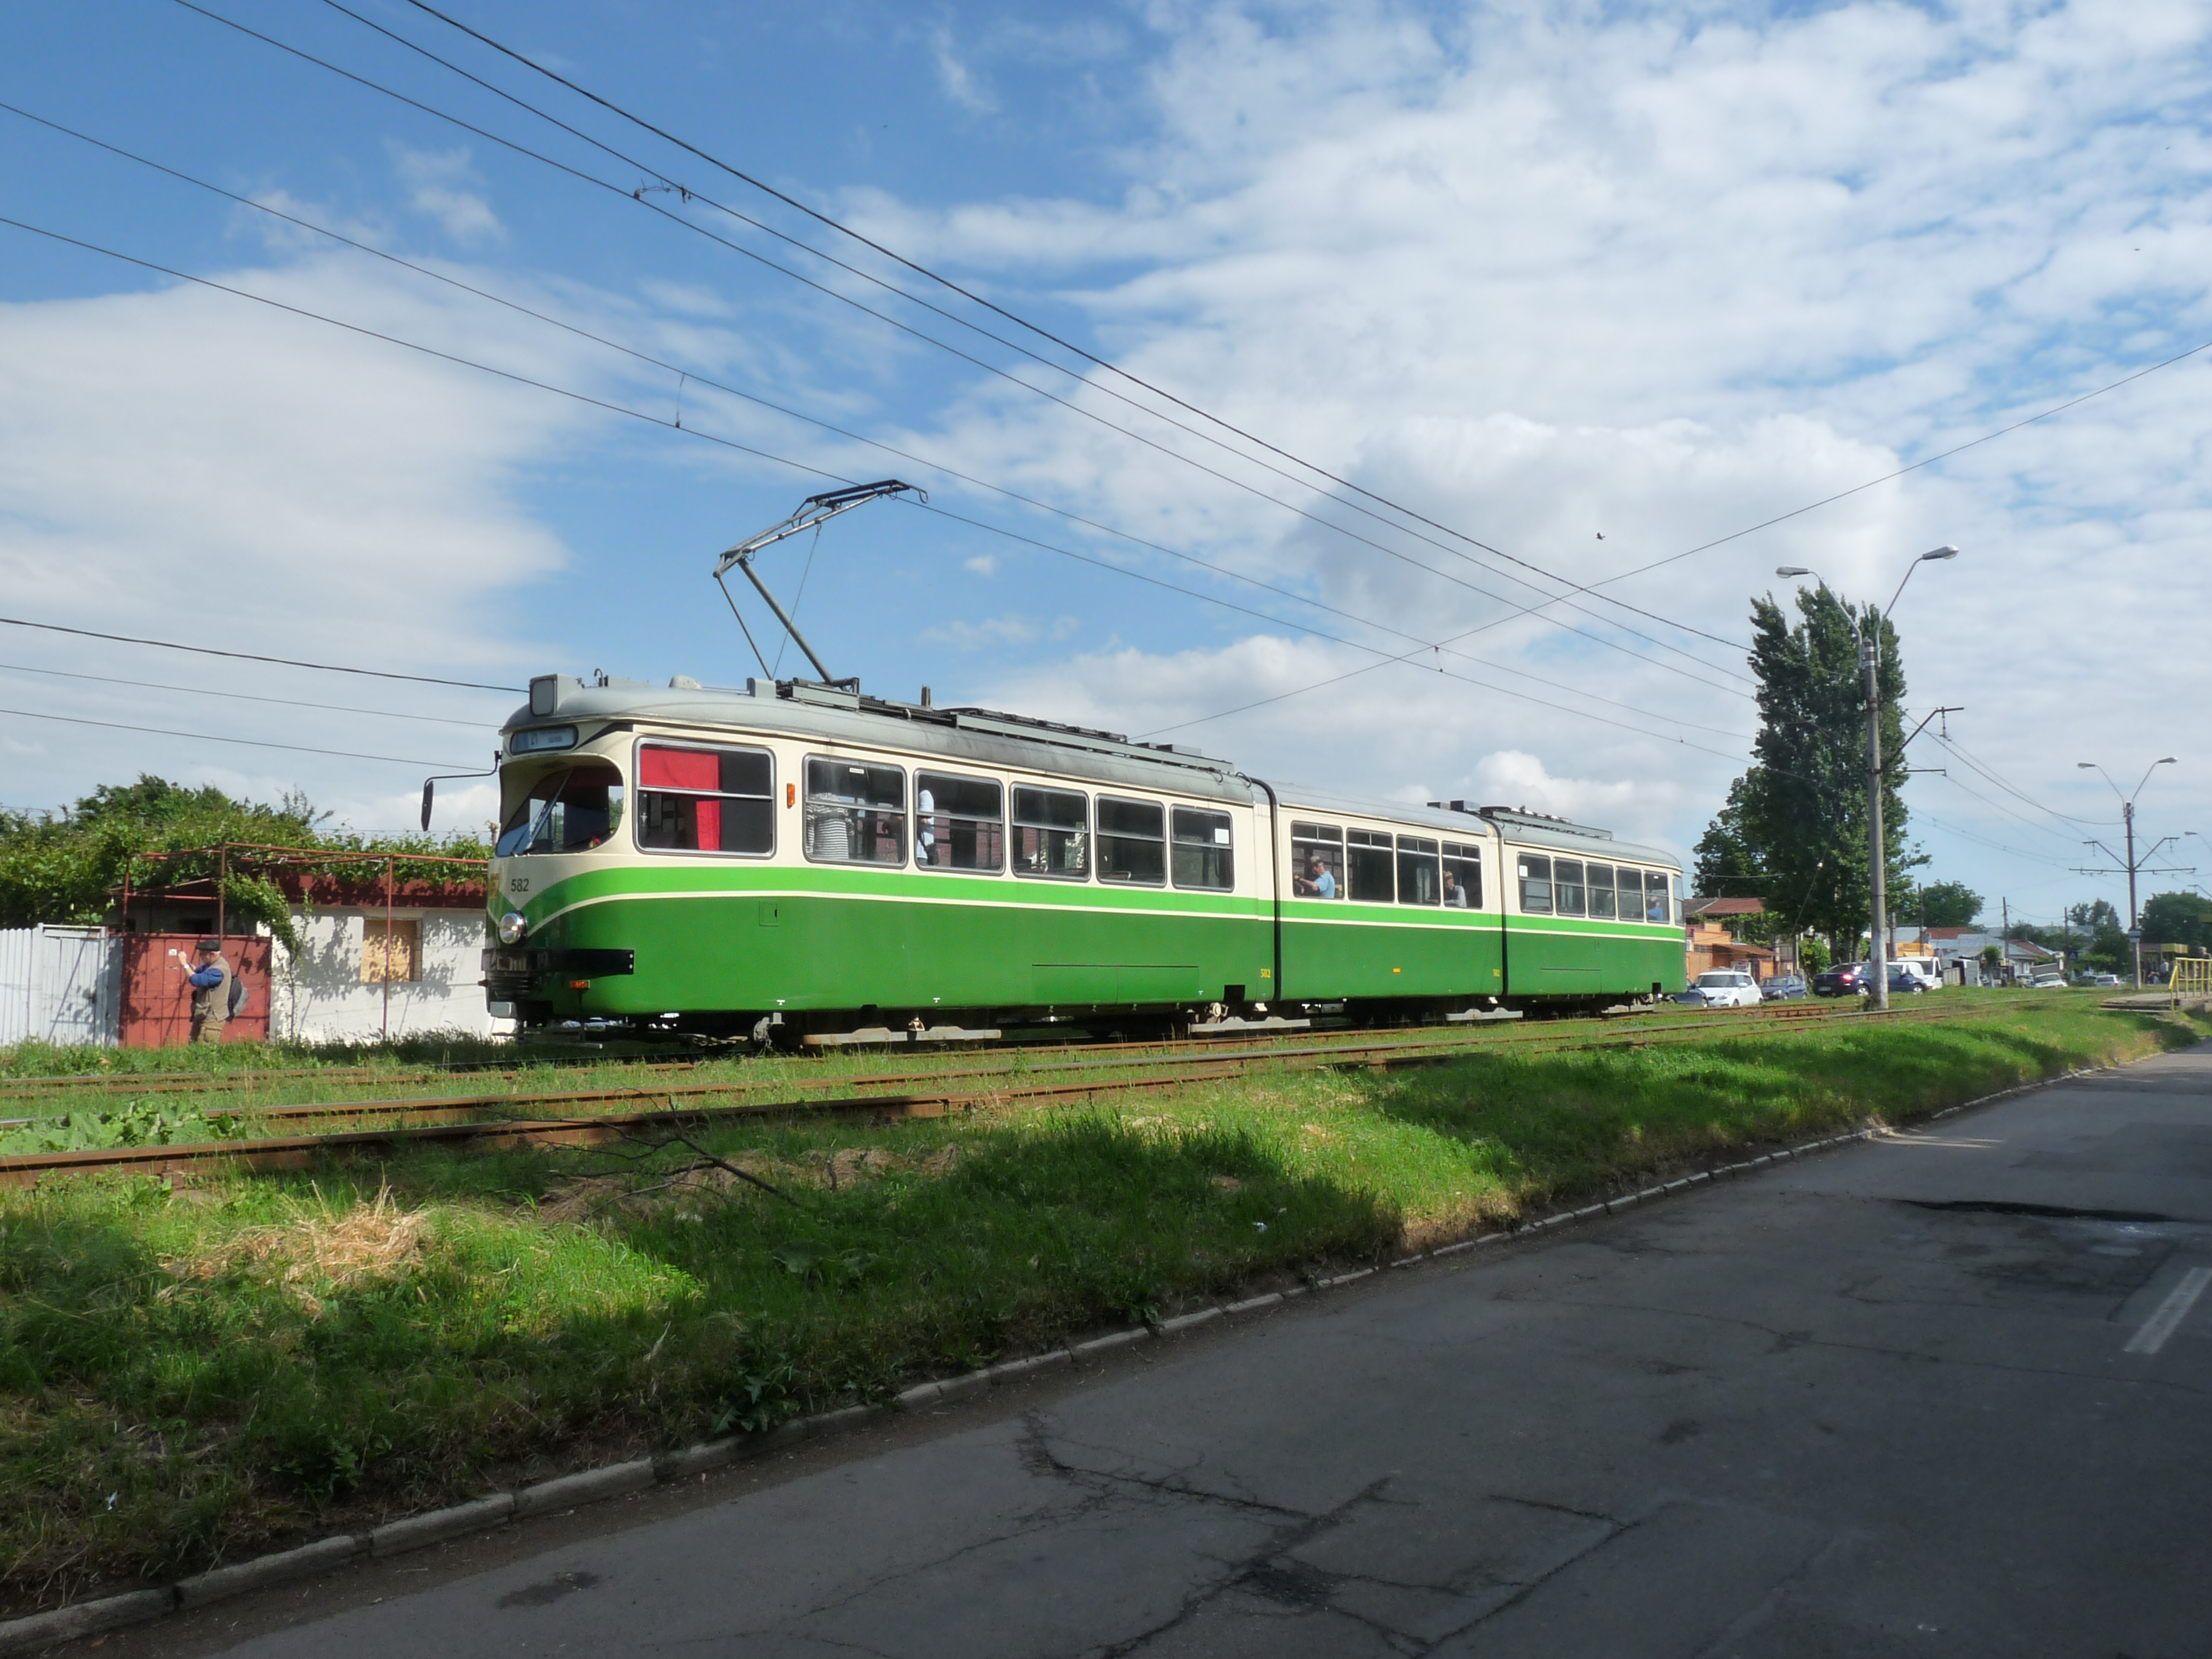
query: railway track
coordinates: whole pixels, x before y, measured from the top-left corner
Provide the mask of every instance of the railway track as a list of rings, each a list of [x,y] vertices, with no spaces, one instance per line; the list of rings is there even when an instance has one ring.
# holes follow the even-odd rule
[[[1355,1068],[1380,1072],[1489,1054],[1526,1055],[1580,1048],[1595,1052],[1698,1042],[1759,1030],[1808,1029],[1875,1018],[1886,1023],[1940,1024],[1985,1013],[2006,1004],[1870,1012],[1815,1008],[1730,1019],[1707,1015],[1686,1021],[1591,1031],[1587,1022],[1560,1022],[1474,1034],[1434,1035],[1434,1027],[1392,1035],[1208,1045],[1194,1052],[1127,1053],[1132,1045],[1069,1045],[1040,1064],[1017,1054],[1006,1064],[823,1078],[811,1090],[783,1079],[280,1105],[214,1107],[203,1115],[212,1126],[259,1127],[390,1119],[376,1127],[175,1144],[35,1152],[0,1157],[0,1185],[29,1185],[51,1176],[108,1171],[176,1176],[229,1168],[297,1168],[329,1156],[426,1144],[592,1145],[665,1129],[748,1118],[818,1115],[933,1117],[981,1106],[1040,1104],[1199,1084],[1267,1073]],[[1121,1052],[1076,1058],[1097,1047]],[[647,1100],[651,1107],[607,1109]]]
[[[726,1060],[726,1055],[672,1060],[632,1056],[544,1055],[523,1060],[463,1061],[395,1071],[372,1066],[252,1068],[204,1073],[161,1072],[0,1077],[0,1103],[52,1094],[109,1093],[146,1095],[228,1092],[304,1084],[396,1086],[431,1083],[468,1073],[517,1080],[532,1068],[633,1067],[659,1075],[680,1073]],[[1228,1051],[1281,1042],[1279,1032],[1197,1038],[1126,1039],[1109,1042],[1006,1044],[988,1052],[1024,1054],[1110,1054]],[[1484,1022],[1464,1035],[1512,1033],[1533,1040],[1540,1034],[1601,1030],[1646,1013],[1529,1022]],[[1733,1021],[1789,1023],[1847,1017],[1860,1012],[1854,1006],[1803,1003],[1732,1012]],[[1315,1039],[1352,1040],[1370,1032],[1352,1029],[1314,1033]],[[1431,1030],[1425,1028],[1369,1028]]]

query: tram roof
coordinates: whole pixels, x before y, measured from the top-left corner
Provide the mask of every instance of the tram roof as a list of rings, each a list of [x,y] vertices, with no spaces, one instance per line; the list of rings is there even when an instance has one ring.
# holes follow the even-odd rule
[[[1003,768],[1073,775],[1097,781],[1243,802],[1252,792],[1232,763],[1172,745],[1140,744],[1119,734],[981,708],[933,707],[889,701],[805,681],[750,681],[745,688],[713,688],[678,684],[663,687],[612,679],[594,686],[563,676],[532,681],[532,702],[514,711],[501,731],[553,724],[651,722],[732,728],[751,732],[902,750]]]
[[[532,700],[510,715],[501,732],[549,724],[615,725],[635,721],[732,728],[745,732],[916,751],[971,763],[1081,777],[1085,780],[1241,802],[1256,799],[1255,786],[1233,763],[1180,746],[1136,742],[1121,734],[972,707],[940,708],[881,699],[808,681],[749,681],[744,688],[708,687],[679,680],[665,686],[609,678],[594,685],[569,677],[544,676],[532,681]],[[1365,817],[1433,829],[1441,839],[1501,836],[1508,842],[1609,860],[1680,867],[1678,856],[1663,849],[1619,841],[1607,831],[1513,809],[1390,802],[1346,795],[1332,789],[1269,781],[1285,810]]]

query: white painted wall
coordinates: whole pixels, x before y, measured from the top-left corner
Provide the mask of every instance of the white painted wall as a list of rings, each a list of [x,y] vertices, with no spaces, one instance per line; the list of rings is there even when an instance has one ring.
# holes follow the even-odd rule
[[[116,1044],[118,1040],[122,954],[120,940],[109,937],[102,927],[46,926],[0,931],[0,1046],[33,1039],[57,1044]]]
[[[392,918],[420,924],[422,964],[417,980],[392,983],[387,1007],[385,986],[359,979],[364,934],[371,914],[380,923],[385,913],[380,907],[373,913],[362,909],[319,908],[311,915],[294,915],[303,948],[296,957],[279,941],[273,951],[271,1035],[305,1042],[374,1040],[387,1032],[393,1037],[451,1032],[482,1036],[513,1031],[514,1021],[491,1018],[481,982],[484,926],[481,911],[393,908]]]

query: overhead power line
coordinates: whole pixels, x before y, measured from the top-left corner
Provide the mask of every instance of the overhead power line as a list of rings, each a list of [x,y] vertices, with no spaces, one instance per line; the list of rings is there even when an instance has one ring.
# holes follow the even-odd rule
[[[2212,349],[2212,341],[2204,342],[2031,416],[1863,483],[1669,556],[1604,578],[1599,586],[1621,581],[1747,537],[1907,475],[2052,417],[2072,408]]]
[[[842,304],[850,307],[1012,386],[1052,403],[1067,411],[1274,506],[1423,571],[1513,608],[1490,625],[1498,626],[1526,616],[1643,660],[1651,660],[1620,643],[1541,614],[1547,605],[1559,602],[1655,647],[1741,681],[1745,677],[1727,667],[1632,629],[1555,594],[1546,594],[1534,584],[1509,572],[1495,572],[1543,596],[1537,604],[1521,604],[1457,578],[1351,530],[1198,461],[1130,428],[1104,419],[1097,413],[866,304],[853,296],[807,276],[648,200],[641,191],[624,188],[380,83],[187,0],[175,0],[183,8],[321,69],[585,183],[617,194],[677,225]],[[1008,348],[1060,374],[1073,374],[1064,367],[878,277],[721,203],[565,122],[416,43],[331,0],[325,0],[333,9],[521,109],[682,192],[686,201],[694,199],[845,271]],[[1185,431],[1306,489],[1314,486],[1191,428],[1079,374],[1077,382]],[[1486,569],[1465,554],[1370,512],[1353,502],[1346,502],[1353,511]],[[1599,596],[1606,602],[1632,611],[1637,608],[1607,596]],[[1703,632],[1665,618],[1655,618],[1693,634]],[[1707,635],[1721,644],[1736,644]],[[1462,537],[1471,545],[1487,546]],[[1567,585],[1565,578],[1552,578]]]
[[[0,617],[2,624],[201,654],[400,681],[521,695],[526,695],[526,689],[308,661],[108,633],[9,617]],[[222,288],[221,284],[212,283],[142,261],[9,219],[0,218],[3,223],[154,270],[213,288]],[[223,289],[249,298],[260,298],[236,289]]]
[[[299,700],[271,697],[222,690],[204,686],[183,686],[0,662],[0,670],[110,684],[176,692],[197,697],[210,696],[231,700],[350,714],[411,721],[463,726],[481,731],[488,728],[486,721],[461,720]]]
[[[1583,594],[1695,635],[1735,648],[1740,643],[1614,598],[1451,527],[1360,485],[1201,408],[889,247],[530,58],[422,0],[409,0],[410,4],[502,55],[884,258],[1095,367],[1171,404],[1194,416],[1399,514]],[[467,77],[592,143],[599,142],[471,75]],[[335,0],[325,3],[421,52],[423,49],[351,11]],[[457,74],[469,73],[447,63]]]
[[[359,753],[269,741],[224,737],[199,732],[160,728],[9,708],[0,708],[0,715],[66,723],[76,726],[161,736],[222,744],[252,747],[403,764],[410,766],[459,767],[462,763]]]
[[[2045,805],[2011,784],[1983,763],[1963,749],[1955,739],[1938,735],[1936,740],[1946,750],[1991,784],[2027,805],[2069,826],[2104,828],[2117,824],[2118,820],[2089,820],[2059,812]]]
[[[853,481],[827,470],[642,411],[612,401],[483,363],[448,352],[169,267],[12,218],[0,217],[0,224],[15,228],[285,313],[418,353],[422,356],[668,430],[838,483],[849,485]],[[1375,653],[1385,661],[1410,660],[1414,653],[1401,659],[1375,647],[1284,618],[1273,617],[1212,594],[1200,592],[996,526],[928,505],[917,508],[1001,537],[1054,553],[1125,577],[1353,648]],[[1541,698],[1513,686],[1498,685],[1439,667],[1437,672],[1492,692],[1524,701],[1668,743],[1697,749],[1734,762],[1741,757],[1690,743],[1686,739]],[[1738,734],[1726,733],[1735,741],[1749,741]],[[81,629],[59,629],[66,632],[89,633]],[[303,666],[323,666],[326,665],[292,664]],[[509,690],[513,688],[487,687],[479,689]]]
[[[687,366],[667,361],[471,283],[355,240],[320,224],[254,200],[2,100],[1,110],[349,248],[714,391],[912,464],[931,469],[975,488],[1291,601],[1421,645],[1499,672],[1527,673],[1415,635],[1094,520],[720,381]],[[1528,674],[1535,682],[1619,707],[1633,707],[1540,675]],[[1652,665],[1695,679],[1671,665],[1654,662]],[[1494,619],[1475,632],[1499,626],[1510,617]],[[1716,690],[1734,691],[1712,681],[1698,681]],[[1721,732],[1721,729],[1686,722],[1700,729]]]

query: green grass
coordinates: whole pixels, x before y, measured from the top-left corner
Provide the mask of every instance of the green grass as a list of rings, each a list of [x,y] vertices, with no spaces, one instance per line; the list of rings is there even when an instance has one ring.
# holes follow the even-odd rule
[[[379,1164],[225,1177],[172,1191],[150,1180],[87,1176],[0,1196],[0,1603],[16,1610],[204,1565],[542,1474],[886,1395],[909,1382],[1336,1262],[1355,1261],[1711,1161],[1741,1146],[1912,1115],[2018,1082],[2197,1039],[2204,1018],[2103,1012],[2089,996],[2054,994],[1952,1023],[1729,1030],[1696,1043],[1630,1048],[1621,1030],[1554,1054],[1492,1053],[1391,1074],[1301,1072],[1123,1097],[1108,1108],[1050,1114],[1005,1109],[887,1126],[825,1121],[730,1125],[696,1135],[698,1147],[775,1187],[779,1198],[678,1146],[474,1152],[422,1148]]]

